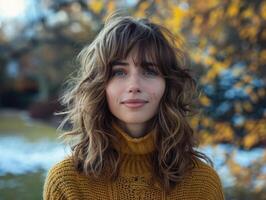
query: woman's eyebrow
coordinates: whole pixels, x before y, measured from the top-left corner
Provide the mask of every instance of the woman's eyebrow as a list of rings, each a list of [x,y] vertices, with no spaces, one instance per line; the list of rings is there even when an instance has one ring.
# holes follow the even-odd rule
[[[122,66],[127,66],[130,64],[124,61],[116,60],[117,61],[112,61],[111,64],[111,66],[119,65]]]

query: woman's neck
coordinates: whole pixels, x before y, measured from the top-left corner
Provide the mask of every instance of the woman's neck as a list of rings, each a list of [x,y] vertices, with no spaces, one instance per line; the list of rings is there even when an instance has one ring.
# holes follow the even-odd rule
[[[117,123],[130,137],[135,138],[139,138],[145,136],[151,129],[152,128],[150,122],[140,123],[131,123],[131,124],[118,121]]]
[[[130,136],[134,138],[138,138],[143,137],[146,133],[147,135],[146,129],[147,129],[145,124],[129,124],[119,123],[119,126]]]

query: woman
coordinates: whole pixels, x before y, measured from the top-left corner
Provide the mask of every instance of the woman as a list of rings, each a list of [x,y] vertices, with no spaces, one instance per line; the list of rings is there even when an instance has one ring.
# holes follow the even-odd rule
[[[195,150],[196,142],[193,131],[186,120],[192,111],[192,102],[195,90],[195,82],[185,67],[185,56],[180,39],[174,36],[164,27],[144,19],[135,19],[131,17],[114,16],[108,19],[104,27],[93,42],[82,50],[79,56],[81,67],[72,87],[66,92],[63,101],[67,107],[65,122],[69,122],[72,126],[72,130],[64,134],[65,138],[71,142],[72,155],[55,165],[49,172],[45,182],[44,191],[44,199],[128,199],[211,199],[215,200],[224,199],[222,188],[218,175],[209,164],[210,160],[202,153]]]

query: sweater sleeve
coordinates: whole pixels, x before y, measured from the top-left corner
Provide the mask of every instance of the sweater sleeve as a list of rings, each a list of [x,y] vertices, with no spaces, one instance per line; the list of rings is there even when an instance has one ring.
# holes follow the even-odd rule
[[[64,187],[64,179],[63,181],[64,176],[62,167],[62,163],[58,163],[50,169],[46,177],[43,189],[43,200],[65,200]]]

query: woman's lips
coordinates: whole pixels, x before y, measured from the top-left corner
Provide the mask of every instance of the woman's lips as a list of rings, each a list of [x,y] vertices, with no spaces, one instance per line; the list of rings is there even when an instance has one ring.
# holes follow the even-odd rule
[[[139,108],[143,106],[147,103],[148,103],[148,101],[140,99],[127,99],[129,100],[122,101],[122,105],[123,103],[126,107],[133,108]]]

